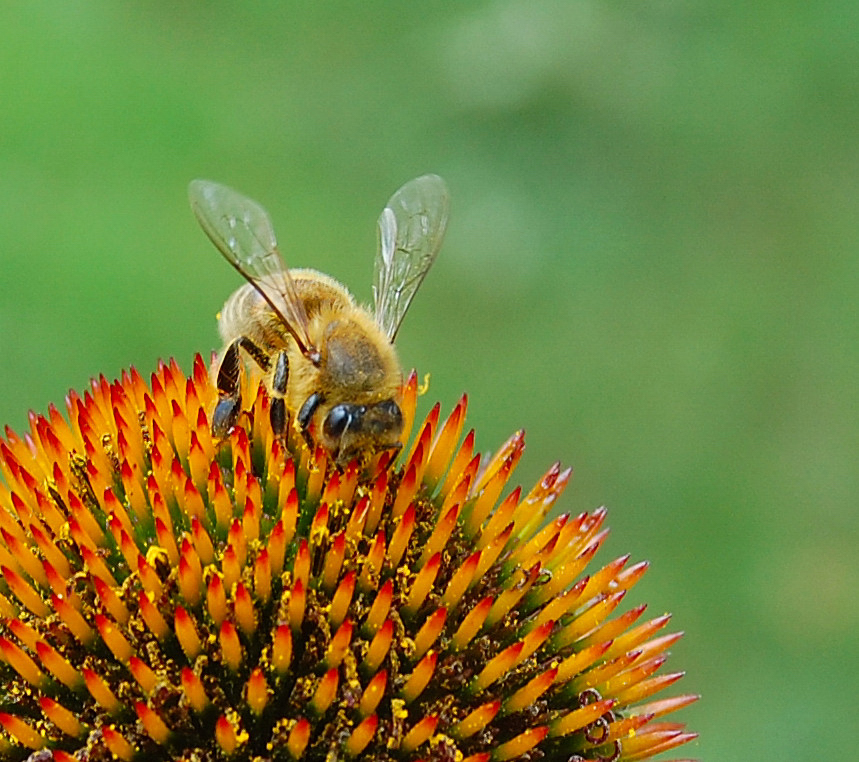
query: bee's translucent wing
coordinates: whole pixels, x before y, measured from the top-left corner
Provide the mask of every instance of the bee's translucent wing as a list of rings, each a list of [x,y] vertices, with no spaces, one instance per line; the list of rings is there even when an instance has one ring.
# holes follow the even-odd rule
[[[306,312],[297,294],[294,283],[279,253],[273,228],[267,213],[259,204],[228,187],[211,181],[197,179],[189,184],[189,196],[192,208],[204,231],[229,263],[256,288],[293,336],[304,354],[311,358],[317,354],[308,336]]]
[[[379,219],[379,248],[376,256],[373,288],[376,322],[392,342],[412,299],[439,252],[446,228],[449,206],[449,197],[446,185],[440,177],[430,174],[411,180],[396,192],[388,202]]]

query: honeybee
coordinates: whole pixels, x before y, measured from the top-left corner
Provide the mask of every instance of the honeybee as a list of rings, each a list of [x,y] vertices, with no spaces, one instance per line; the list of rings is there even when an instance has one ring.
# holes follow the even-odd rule
[[[391,197],[378,219],[379,243],[375,259],[372,312],[361,306],[340,282],[312,269],[288,269],[280,255],[269,215],[258,203],[223,185],[206,180],[193,180],[189,188],[190,204],[202,227],[222,255],[248,281],[227,299],[217,321],[224,344],[214,377],[219,397],[212,416],[212,433],[219,438],[226,436],[241,412],[240,374],[246,358],[260,367],[271,399],[271,424],[277,437],[285,438],[289,413],[308,445],[321,444],[341,466],[357,457],[399,447],[403,424],[401,409],[402,370],[393,342],[409,306],[439,252],[447,224],[449,200],[446,184],[436,175],[425,175],[408,182]]]

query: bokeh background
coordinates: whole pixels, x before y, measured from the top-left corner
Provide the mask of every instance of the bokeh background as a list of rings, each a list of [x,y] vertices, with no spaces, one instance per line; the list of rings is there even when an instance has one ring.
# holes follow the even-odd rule
[[[481,449],[493,449],[519,426],[527,430],[528,448],[517,475],[528,486],[557,458],[577,470],[561,507],[574,512],[608,504],[613,532],[604,561],[627,551],[654,564],[630,598],[650,601],[652,614],[675,611],[674,628],[686,630],[669,666],[689,672],[679,687],[704,696],[683,718],[703,735],[686,753],[712,761],[850,758],[859,738],[855,715],[859,662],[857,299],[859,292],[859,6],[854,3],[505,0],[477,2],[157,3],[3,2],[0,24],[0,421],[25,430],[28,409],[42,410],[99,372],[113,378],[131,363],[147,373],[159,357],[174,356],[188,369],[194,353],[216,348],[215,312],[239,280],[205,239],[187,207],[186,183],[198,175],[230,183],[269,208],[289,263],[328,271],[369,301],[376,218],[390,193],[409,178],[431,170],[445,176],[452,192],[452,220],[444,249],[398,338],[404,364],[432,374],[430,395],[449,409],[464,390]]]

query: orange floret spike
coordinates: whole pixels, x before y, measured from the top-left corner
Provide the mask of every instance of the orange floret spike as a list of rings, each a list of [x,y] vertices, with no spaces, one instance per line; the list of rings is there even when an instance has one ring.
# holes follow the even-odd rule
[[[384,660],[388,653],[392,641],[394,629],[393,621],[388,618],[378,630],[372,640],[367,651],[362,667],[365,674],[374,674]]]
[[[634,704],[647,698],[655,693],[668,687],[683,677],[684,672],[677,672],[668,674],[655,676],[631,686],[617,695],[617,702],[624,706]]]
[[[366,519],[363,530],[364,534],[368,536],[375,532],[379,524],[385,504],[385,500],[388,490],[389,479],[387,470],[383,470],[376,478],[370,491],[369,496],[369,505],[367,509]]]
[[[210,704],[201,680],[190,668],[186,667],[182,669],[180,677],[181,683],[184,694],[193,710],[198,713],[202,712]]]
[[[143,702],[137,702],[135,705],[135,711],[145,732],[158,744],[163,745],[169,741],[170,735],[170,730],[158,714],[153,709]]]
[[[475,575],[480,559],[480,551],[475,551],[458,566],[450,582],[446,587],[441,599],[441,605],[452,611],[460,602]]]
[[[612,709],[614,703],[613,699],[606,699],[593,702],[559,717],[550,724],[550,736],[555,737],[565,736],[585,728]]]
[[[224,586],[227,591],[232,591],[234,587],[238,582],[241,577],[242,567],[235,546],[229,544],[223,552],[221,564],[221,570]]]
[[[48,581],[43,567],[39,560],[34,555],[26,543],[21,542],[4,528],[0,529],[0,536],[5,542],[9,550],[14,556],[19,565],[28,576],[38,585],[42,587],[48,587]]]
[[[233,549],[237,565],[243,569],[247,559],[247,541],[241,521],[236,518],[231,524],[228,534],[227,542],[229,547]]]
[[[363,593],[376,588],[378,582],[378,575],[381,570],[385,555],[385,535],[384,531],[379,531],[371,548],[365,559],[359,579],[359,588]]]
[[[440,553],[435,553],[417,574],[404,604],[402,610],[407,617],[414,616],[425,600],[434,583],[440,567],[442,558]]]
[[[264,604],[268,602],[271,596],[271,574],[268,550],[261,550],[254,563],[254,595],[257,600]]]
[[[215,740],[222,751],[227,755],[232,755],[238,745],[238,741],[235,729],[226,716],[221,715],[215,723]]]
[[[219,641],[224,662],[233,672],[237,672],[242,663],[243,657],[242,649],[236,628],[230,621],[224,621],[221,625],[219,635]]]
[[[290,666],[292,655],[292,638],[291,631],[288,625],[282,624],[278,625],[274,635],[272,653],[272,665],[278,674],[282,675],[286,673]]]
[[[296,580],[291,590],[288,605],[288,619],[293,632],[299,632],[304,618],[306,603],[306,593],[304,585],[300,580]]]
[[[564,683],[588,669],[604,656],[611,646],[611,640],[603,643],[597,644],[586,648],[573,654],[562,661],[559,666],[559,670],[556,679],[556,683]]]
[[[336,694],[339,682],[339,673],[337,668],[331,668],[324,673],[319,682],[315,692],[309,704],[310,708],[319,716],[323,715],[331,704]]]
[[[414,649],[413,659],[420,659],[436,641],[442,632],[447,616],[447,610],[444,608],[439,608],[428,617],[417,633],[414,638]]]
[[[353,628],[352,624],[347,618],[341,625],[335,633],[331,640],[324,658],[325,667],[333,668],[339,666],[346,655],[352,640]]]
[[[80,722],[73,712],[63,706],[50,698],[44,696],[39,699],[39,705],[46,718],[56,725],[65,735],[74,738],[79,738],[86,730],[85,726]]]
[[[633,762],[654,756],[663,753],[694,740],[698,737],[697,733],[685,732],[680,728],[654,729],[643,728],[645,729],[625,739],[622,744],[625,758]]]
[[[52,676],[71,690],[77,690],[82,681],[80,674],[61,654],[45,642],[36,642],[34,648],[41,664]]]
[[[352,732],[344,745],[344,750],[349,757],[357,757],[366,748],[373,738],[378,727],[379,721],[377,715],[371,715],[363,720]]]
[[[174,619],[174,630],[181,647],[188,659],[192,660],[199,654],[201,647],[201,642],[195,628],[193,619],[184,607],[177,606]]]
[[[130,762],[134,759],[135,753],[134,748],[124,736],[113,727],[109,726],[102,729],[102,735],[104,739],[105,746],[112,755],[123,762]]]
[[[417,470],[413,463],[406,471],[400,484],[394,504],[391,511],[391,520],[396,521],[402,517],[415,495],[419,486]]]
[[[198,558],[202,564],[209,565],[213,563],[215,559],[215,550],[212,541],[201,520],[196,516],[192,516],[190,522],[191,534]]]
[[[433,676],[438,658],[437,652],[431,651],[418,663],[409,677],[401,689],[399,693],[408,705],[418,698]]]
[[[371,636],[378,630],[386,619],[392,603],[393,591],[393,584],[391,580],[387,580],[378,591],[374,599],[371,607],[364,624],[363,631],[366,635]]]
[[[84,667],[81,671],[88,691],[96,702],[105,710],[110,714],[116,714],[122,707],[121,703],[110,689],[104,679],[91,669]]]
[[[494,718],[498,713],[503,703],[499,700],[495,700],[481,705],[468,714],[466,717],[454,725],[450,731],[452,736],[458,740],[463,740],[472,736],[476,733],[484,729]]]
[[[78,610],[74,608],[69,599],[63,598],[56,595],[51,595],[51,603],[53,609],[79,642],[86,646],[92,643],[96,633],[90,628]]]
[[[545,739],[549,732],[549,726],[540,726],[542,727],[531,728],[523,732],[511,740],[498,746],[491,754],[491,759],[499,762],[503,762],[519,758],[527,752],[532,749]]]
[[[387,682],[387,670],[380,670],[372,678],[363,692],[358,708],[359,714],[363,717],[371,716],[374,713],[385,693]]]
[[[353,569],[344,576],[333,595],[331,605],[329,611],[329,620],[333,627],[339,627],[346,615],[352,602],[357,576]]]
[[[0,657],[10,666],[25,680],[36,688],[40,688],[48,682],[47,678],[29,655],[16,644],[7,638],[0,637]]]
[[[577,641],[577,647],[579,647],[614,639],[618,635],[625,632],[644,612],[646,608],[646,603],[625,612],[616,618],[605,621],[591,632],[588,636]],[[628,648],[615,651],[613,655],[618,655],[632,648],[632,645]]]
[[[478,633],[482,627],[486,619],[493,604],[493,597],[487,596],[474,606],[465,617],[457,630],[453,636],[451,643],[452,648],[457,651],[464,649]]]
[[[625,595],[624,591],[607,596],[596,603],[553,636],[552,641],[553,648],[559,650],[587,635],[598,626],[613,612]]]
[[[387,552],[388,562],[392,568],[396,568],[399,564],[407,547],[416,523],[416,510],[414,505],[409,505],[406,509],[400,521],[396,523]]]
[[[256,614],[251,596],[244,584],[239,582],[236,587],[234,603],[234,610],[235,620],[239,627],[246,636],[251,637],[255,632],[257,627]]]
[[[489,627],[502,620],[513,607],[517,604],[538,578],[540,571],[540,564],[534,564],[529,571],[517,570],[509,587],[501,592],[496,599],[485,622]]]
[[[424,476],[424,480],[431,489],[437,485],[454,456],[454,448],[461,434],[465,418],[465,413],[467,406],[467,395],[464,393],[443,425],[432,446]]]
[[[143,590],[138,593],[138,604],[140,613],[146,625],[150,631],[159,641],[163,640],[170,631],[168,623],[150,598],[150,594]]]
[[[427,540],[422,554],[418,562],[418,566],[422,566],[434,555],[443,551],[455,528],[460,514],[461,505],[457,504],[452,507],[443,514],[437,522],[431,535]]]
[[[252,712],[257,715],[260,715],[268,702],[271,691],[260,668],[256,668],[251,673],[246,686],[246,701]]]
[[[129,660],[129,668],[135,679],[147,695],[152,693],[158,682],[158,678],[152,669],[136,656],[131,656]]]
[[[292,758],[297,760],[301,758],[307,746],[310,737],[311,729],[310,723],[304,718],[300,718],[292,728],[287,739],[286,747],[288,752]]]
[[[552,685],[558,673],[558,667],[553,667],[538,675],[504,701],[503,708],[504,715],[513,714],[524,710],[535,703]]]
[[[411,753],[428,740],[434,733],[438,724],[439,718],[437,715],[430,715],[418,721],[408,732],[403,739],[400,745],[400,750],[405,753]]]
[[[491,660],[472,681],[469,687],[469,691],[474,694],[478,694],[490,685],[499,679],[517,664],[524,647],[524,643],[520,641],[505,649]]]
[[[107,617],[101,614],[96,614],[94,618],[96,626],[103,641],[108,647],[120,663],[127,664],[128,660],[134,651],[131,645],[114,622]]]
[[[45,738],[28,723],[14,715],[3,712],[0,712],[0,724],[6,732],[20,743],[30,749],[37,750],[42,749],[46,744]]]
[[[326,553],[325,552],[321,578],[322,586],[329,594],[333,591],[337,583],[346,551],[346,543],[345,532],[338,532],[332,539],[329,547]]]
[[[10,590],[21,603],[36,617],[43,618],[49,614],[49,610],[37,592],[18,574],[8,567],[4,565],[0,571]]]
[[[403,386],[403,393],[401,407],[403,418],[403,430],[400,441],[407,442],[409,438],[413,425],[416,406],[418,384],[416,371],[412,369]]]

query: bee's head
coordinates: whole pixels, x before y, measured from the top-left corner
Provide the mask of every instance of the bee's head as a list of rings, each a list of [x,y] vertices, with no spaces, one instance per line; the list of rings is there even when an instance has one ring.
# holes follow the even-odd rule
[[[332,453],[336,454],[336,461],[341,465],[364,453],[399,447],[403,428],[403,418],[399,404],[392,398],[375,403],[367,404],[340,403],[331,407],[323,420],[319,439],[321,444]]]

